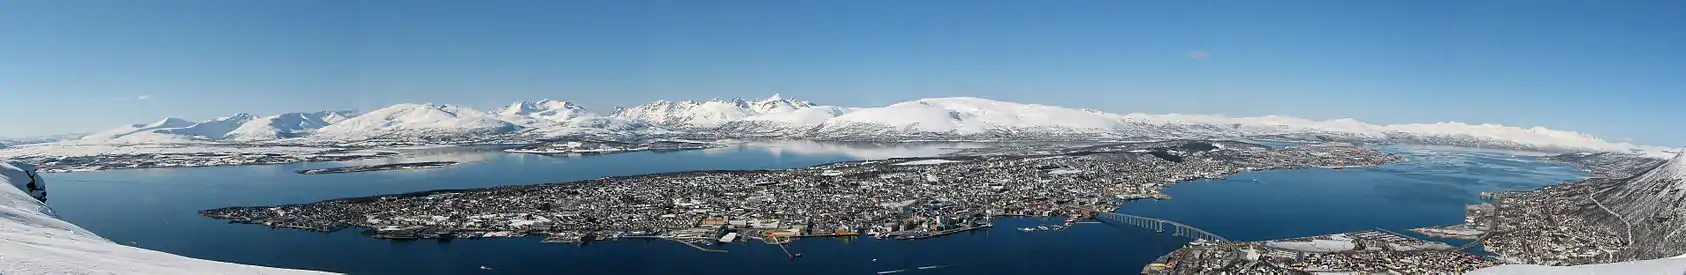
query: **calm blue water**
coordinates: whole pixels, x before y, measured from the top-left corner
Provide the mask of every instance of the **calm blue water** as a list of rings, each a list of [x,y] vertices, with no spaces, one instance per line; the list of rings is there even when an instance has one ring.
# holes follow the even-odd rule
[[[835,240],[823,239],[797,241],[791,248],[807,257],[791,261],[775,246],[740,243],[721,246],[730,253],[703,253],[679,244],[660,241],[626,240],[585,245],[539,244],[539,238],[396,242],[363,237],[350,230],[334,233],[320,233],[227,223],[197,215],[198,210],[237,205],[259,205],[312,202],[325,199],[447,188],[464,188],[577,180],[609,176],[705,169],[767,169],[797,167],[844,160],[930,155],[964,144],[912,145],[782,143],[723,149],[669,153],[635,153],[571,158],[460,150],[438,150],[401,161],[453,160],[470,162],[446,169],[298,176],[292,170],[342,165],[324,163],[259,166],[133,170],[46,175],[54,185],[52,207],[66,219],[120,243],[205,259],[272,266],[367,274],[869,274],[880,271],[907,269],[903,274],[1055,274],[1065,272],[1135,272],[1149,261],[1181,246],[1184,241],[1140,229],[1086,223],[1062,232],[1019,232],[1013,228],[1061,222],[1041,219],[999,219],[994,229],[918,241]],[[1463,205],[1476,202],[1481,191],[1529,189],[1585,176],[1574,168],[1505,153],[1398,146],[1390,149],[1412,158],[1411,162],[1367,169],[1266,171],[1237,175],[1228,180],[1195,181],[1168,188],[1172,200],[1131,202],[1121,212],[1180,221],[1238,241],[1324,234],[1380,227],[1400,232],[1413,227],[1461,222]],[[920,271],[917,266],[948,266]],[[387,159],[352,163],[394,162]]]

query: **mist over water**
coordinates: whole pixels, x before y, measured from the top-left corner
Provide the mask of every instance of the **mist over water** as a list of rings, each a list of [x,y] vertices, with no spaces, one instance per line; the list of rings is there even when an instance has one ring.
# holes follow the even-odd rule
[[[196,211],[229,206],[304,203],[337,198],[452,188],[470,188],[572,181],[604,177],[691,170],[792,168],[846,160],[928,156],[978,144],[771,142],[714,149],[663,153],[645,152],[576,157],[510,154],[483,147],[407,150],[405,159],[253,166],[129,170],[45,175],[55,185],[51,205],[64,218],[119,243],[205,259],[290,268],[313,269],[361,274],[860,274],[905,269],[901,274],[1050,274],[1066,272],[1133,273],[1153,259],[1178,248],[1187,241],[1137,228],[1084,223],[1062,232],[1018,232],[1015,228],[1062,222],[1055,219],[997,219],[996,228],[918,241],[803,239],[790,246],[807,257],[789,261],[778,247],[755,243],[737,243],[718,246],[730,253],[706,253],[666,241],[624,240],[577,245],[539,243],[539,237],[509,239],[389,241],[360,236],[356,230],[322,233],[229,223],[201,216]],[[1239,241],[1324,234],[1378,228],[1407,233],[1408,228],[1461,222],[1464,204],[1477,203],[1479,192],[1530,189],[1586,176],[1579,169],[1509,152],[1420,147],[1387,147],[1411,161],[1374,168],[1285,170],[1244,173],[1227,179],[1184,182],[1167,189],[1173,200],[1129,202],[1121,212],[1182,222]],[[460,165],[438,169],[299,176],[294,170],[348,165],[441,160],[460,161]]]

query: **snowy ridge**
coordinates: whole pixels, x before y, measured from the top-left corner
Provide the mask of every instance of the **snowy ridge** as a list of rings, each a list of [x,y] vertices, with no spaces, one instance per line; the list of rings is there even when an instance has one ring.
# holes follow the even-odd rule
[[[349,111],[324,111],[311,113],[287,113],[257,118],[245,123],[221,136],[221,139],[240,141],[267,140],[302,137],[322,128],[348,119],[356,113]]]
[[[104,131],[91,134],[83,137],[78,140],[92,142],[105,142],[128,135],[148,131],[162,129],[171,129],[191,126],[195,123],[189,121],[177,118],[166,118],[159,121],[148,124],[139,124],[127,125]]]
[[[79,139],[85,136],[89,135],[89,133],[71,133],[69,134],[61,134],[40,136],[36,136],[13,138],[0,138],[0,148],[4,148],[10,146],[43,143],[47,143]]]
[[[162,134],[187,136],[191,138],[208,140],[221,139],[228,134],[243,125],[256,119],[252,114],[240,113],[232,116],[216,118],[211,120],[199,122],[189,126],[185,127],[169,129],[160,129],[152,131],[153,133]]]
[[[967,97],[925,99],[894,104],[886,107],[862,109],[830,119],[822,129],[836,129],[842,127],[856,127],[867,125],[922,132],[965,134],[979,134],[995,130],[1047,128],[1085,129],[1105,131],[1118,128],[1122,122],[1100,114],[1074,109],[1032,104],[1022,104]]]
[[[303,136],[333,123],[346,120],[356,113],[347,111],[325,111],[310,113],[288,113],[262,117],[258,117],[244,113],[197,122],[192,122],[175,118],[168,118],[149,124],[127,125],[85,136],[78,140],[79,143],[136,144],[186,143],[201,143],[213,141],[243,141],[268,140]]]
[[[386,136],[428,136],[451,135],[490,135],[508,133],[519,128],[510,122],[494,118],[491,114],[468,108],[452,105],[428,104],[399,104],[360,115],[319,129],[315,136],[346,139],[367,138]]]
[[[729,123],[743,121],[770,121],[782,123],[801,123],[818,122],[842,113],[843,108],[827,106],[818,106],[806,101],[793,101],[776,94],[763,100],[747,101],[742,99],[697,101],[669,101],[661,100],[646,104],[629,108],[620,108],[612,115],[619,118],[644,121],[650,124],[675,128],[705,128],[718,127]],[[820,109],[811,111],[801,111],[814,108]]]
[[[949,140],[1098,140],[1183,138],[1321,140],[1423,144],[1558,152],[1578,151],[1642,152],[1661,157],[1663,148],[1607,141],[1584,133],[1543,128],[1451,122],[1402,124],[1371,124],[1352,119],[1313,120],[1284,116],[1230,117],[1221,115],[1113,113],[1096,110],[1009,102],[970,97],[931,98],[902,102],[882,107],[856,108],[819,105],[776,95],[760,100],[659,101],[628,108],[619,108],[609,116],[596,115],[571,102],[555,100],[520,101],[487,112],[451,105],[423,104],[399,104],[361,115],[344,112],[297,113],[255,118],[245,114],[196,123],[172,118],[149,124],[129,125],[83,137],[79,142],[130,144],[161,143],[246,142],[305,137],[312,141],[341,142],[375,139],[471,140],[508,135],[518,138],[542,138],[577,135],[608,135],[695,138],[758,138],[873,141]]]
[[[571,102],[546,99],[537,101],[527,101],[515,102],[495,113],[502,116],[523,117],[555,122],[563,122],[575,118],[584,117],[590,115],[586,109]]]
[[[31,177],[19,165],[0,161],[0,191],[0,260],[0,274],[327,274],[322,272],[273,268],[220,262],[184,257],[167,253],[116,244],[75,225],[59,219],[46,205],[17,188],[32,180],[41,181],[38,177]]]

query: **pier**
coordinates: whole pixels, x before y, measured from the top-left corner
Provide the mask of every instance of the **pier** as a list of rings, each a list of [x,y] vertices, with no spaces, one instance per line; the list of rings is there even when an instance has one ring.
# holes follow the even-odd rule
[[[727,250],[711,249],[699,246],[695,244],[691,243],[691,241],[676,239],[668,239],[668,240],[680,243],[691,247],[704,252],[710,252],[723,253],[728,252]]]
[[[1095,214],[1095,218],[1104,223],[1115,225],[1127,225],[1145,228],[1156,232],[1163,233],[1169,231],[1175,236],[1207,241],[1217,243],[1229,243],[1230,241],[1220,236],[1195,227],[1190,226],[1172,221],[1160,219],[1137,216],[1112,212],[1103,212]]]

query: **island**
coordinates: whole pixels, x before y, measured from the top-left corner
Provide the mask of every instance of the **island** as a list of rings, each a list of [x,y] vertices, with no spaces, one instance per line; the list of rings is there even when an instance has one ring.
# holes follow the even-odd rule
[[[506,149],[505,152],[516,153],[543,154],[602,154],[647,151],[672,151],[706,149],[724,147],[717,143],[682,140],[658,140],[638,143],[603,140],[557,140],[543,142],[515,148]]]
[[[1042,154],[926,157],[838,162],[794,169],[737,171],[697,171],[614,177],[570,182],[474,189],[442,190],[330,200],[290,205],[228,207],[200,211],[203,215],[232,222],[329,232],[356,227],[372,238],[427,239],[546,236],[546,242],[583,242],[606,238],[649,237],[699,241],[736,240],[736,236],[780,243],[795,237],[864,235],[880,238],[916,239],[989,226],[991,218],[1005,216],[1074,216],[1082,219],[1094,213],[1114,211],[1125,198],[1156,197],[1163,187],[1187,180],[1224,177],[1244,171],[1304,168],[1371,166],[1401,161],[1401,157],[1374,150],[1343,144],[1315,144],[1273,147],[1234,141],[1175,140],[1152,142],[1118,143],[1051,150]]]
[[[400,170],[423,169],[438,168],[452,166],[458,164],[458,162],[452,161],[434,161],[430,162],[417,162],[388,164],[368,165],[326,168],[297,170],[296,173],[308,175],[323,174],[348,173],[391,170]]]

